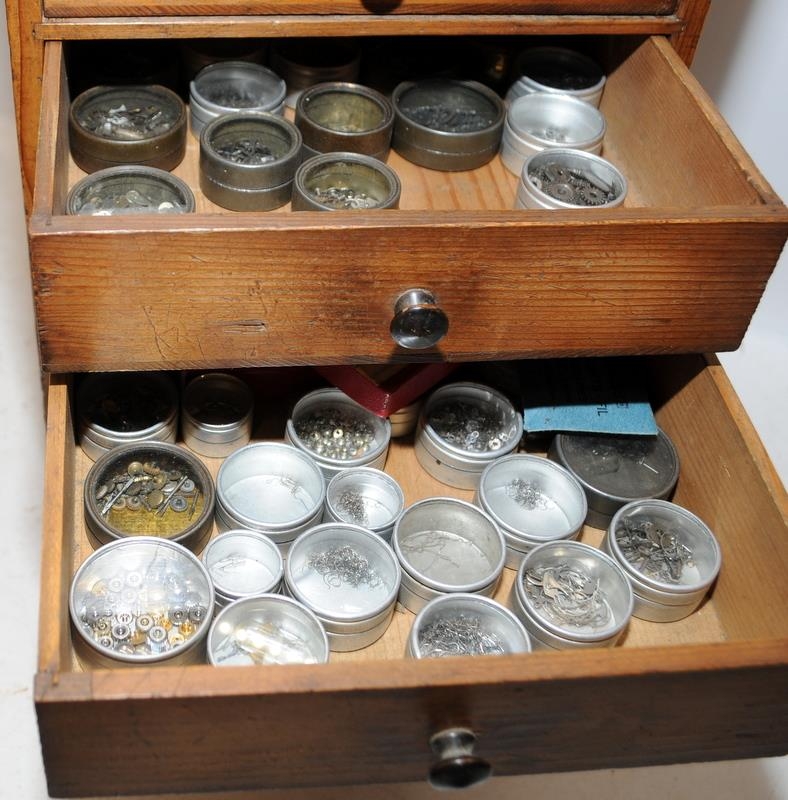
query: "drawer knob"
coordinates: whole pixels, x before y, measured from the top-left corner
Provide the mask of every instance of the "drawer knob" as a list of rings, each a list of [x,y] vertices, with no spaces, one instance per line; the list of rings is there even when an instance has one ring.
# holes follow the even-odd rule
[[[411,289],[401,294],[395,304],[395,312],[390,327],[391,336],[397,344],[407,349],[423,349],[431,347],[438,343],[448,332],[449,324],[447,314],[437,305],[433,293],[423,289]]]
[[[492,768],[488,761],[472,754],[477,736],[471,731],[464,728],[450,728],[433,735],[430,740],[430,745],[437,758],[430,770],[429,781],[432,786],[439,789],[465,788],[482,782],[492,775]]]

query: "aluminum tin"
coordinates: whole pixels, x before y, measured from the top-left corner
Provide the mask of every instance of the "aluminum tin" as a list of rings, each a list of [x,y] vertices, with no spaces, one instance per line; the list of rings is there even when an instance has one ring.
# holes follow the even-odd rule
[[[239,112],[266,112],[281,116],[284,112],[285,84],[280,76],[264,66],[244,61],[227,61],[212,64],[202,69],[190,83],[191,131],[198,138],[204,127],[212,120],[224,115]]]
[[[163,170],[144,166],[128,165],[112,167],[95,172],[79,180],[69,191],[66,201],[66,214],[88,216],[112,216],[130,214],[169,214],[190,213],[195,210],[195,198],[189,186],[179,178]]]
[[[80,662],[87,668],[101,668],[186,664],[203,661],[205,656],[205,642],[214,608],[214,592],[209,575],[199,559],[180,544],[155,537],[136,537],[114,541],[105,545],[86,558],[76,572],[69,593],[69,609],[74,633],[73,642]],[[180,627],[172,622],[172,611],[177,608],[186,611],[187,619],[197,629],[181,643],[174,643],[167,651],[155,652],[161,644],[149,645],[143,628],[137,622],[144,616],[167,619],[171,631]],[[96,624],[101,618],[105,620],[110,632],[115,624],[127,625],[129,642],[141,647],[152,647],[151,651],[116,651],[93,638],[90,623]]]
[[[527,158],[524,162],[517,190],[515,208],[552,209],[608,209],[620,206],[624,203],[628,189],[626,178],[614,165],[599,156],[578,150],[556,148],[537,153]],[[545,162],[559,164],[566,169],[582,171],[591,174],[601,187],[605,186],[615,193],[614,199],[596,206],[579,205],[562,201],[547,194],[527,176]]]
[[[153,441],[119,446],[104,454],[93,464],[86,477],[83,488],[83,504],[86,527],[94,547],[120,539],[153,536],[181,544],[195,552],[200,552],[212,532],[215,497],[215,489],[210,473],[199,459],[186,449],[174,444]],[[188,491],[168,485],[161,489],[165,499],[152,508],[146,508],[141,499],[136,509],[111,507],[105,515],[102,510],[114,492],[112,488],[102,494],[102,487],[107,487],[113,476],[122,473],[125,479],[128,466],[135,462],[149,464],[158,469],[182,474],[192,485]],[[132,494],[135,483],[122,498],[136,497],[141,498],[141,494]],[[180,497],[183,508],[176,509],[172,504],[176,497]]]
[[[181,404],[181,425],[183,441],[192,450],[207,457],[223,458],[249,442],[251,436],[253,420],[253,396],[250,388],[243,380],[231,374],[214,372],[202,374],[192,379],[184,389]]]
[[[315,156],[304,161],[296,171],[293,188],[292,207],[294,211],[316,210],[321,211],[337,211],[358,210],[352,207],[345,208],[322,201],[317,197],[316,192],[335,189],[348,190],[365,195],[369,200],[368,209],[387,209],[398,208],[401,190],[401,183],[396,173],[382,161],[362,154],[336,152]]]
[[[390,424],[388,420],[377,416],[353,400],[338,388],[324,388],[310,392],[299,400],[295,405],[286,424],[285,439],[296,448],[311,457],[319,466],[328,481],[337,473],[350,468],[361,467],[370,467],[383,470],[387,457],[390,440]],[[357,420],[372,430],[372,441],[368,449],[359,456],[343,459],[334,458],[319,454],[304,440],[298,435],[297,430],[303,421],[321,414],[338,414],[342,417]]]
[[[352,152],[365,154],[383,161],[388,157],[394,120],[393,107],[388,99],[373,89],[357,84],[338,82],[316,84],[301,93],[296,104],[295,123],[302,133],[305,150],[309,156],[329,152]]]
[[[81,93],[71,104],[69,115],[69,137],[71,154],[77,166],[88,173],[114,166],[130,164],[168,170],[174,169],[182,161],[185,154],[187,118],[184,102],[172,91],[160,85],[138,86],[96,86]],[[160,130],[138,138],[122,137],[111,131],[97,134],[80,123],[87,115],[118,110],[124,106],[130,110],[139,106],[149,109],[158,109],[157,113],[168,116],[172,121]]]
[[[584,151],[597,155],[601,153],[603,140],[606,129],[606,121],[601,112],[587,103],[565,95],[540,93],[525,95],[516,99],[508,109],[501,142],[501,160],[505,167],[519,177],[522,173],[522,167],[527,158],[546,149],[567,148]]]
[[[491,595],[497,586],[505,562],[505,541],[494,520],[482,510],[468,502],[446,497],[435,497],[419,501],[408,507],[397,520],[392,538],[392,546],[402,567],[402,587],[399,598],[401,605],[415,612],[436,595],[456,592]]]
[[[166,373],[93,373],[85,376],[79,385],[76,399],[78,436],[81,447],[88,457],[95,461],[111,449],[120,445],[153,441],[176,442],[178,422],[178,396],[175,384]]]
[[[217,524],[221,529],[242,528],[264,533],[278,544],[285,545],[321,520],[325,495],[325,480],[317,464],[309,455],[287,444],[275,442],[261,442],[247,445],[227,457],[220,467],[217,478]]]
[[[391,434],[392,438],[397,438],[406,436],[412,433],[415,429],[418,420],[422,402],[418,400],[406,406],[391,414],[388,418],[391,424]]]
[[[226,532],[211,540],[202,555],[202,560],[212,580],[216,596],[216,604],[223,607],[242,597],[278,592],[283,578],[283,559],[278,547],[269,537],[255,532],[241,529]]]
[[[498,151],[502,133],[505,111],[503,103],[496,93],[480,83],[445,79],[430,79],[425,81],[399,83],[392,95],[395,117],[392,147],[404,158],[426,168],[447,171],[458,171],[475,169],[489,162]],[[430,127],[414,119],[415,110],[425,106],[472,114],[484,114],[490,122],[477,130],[467,131],[457,130],[458,126],[442,122]]]
[[[559,649],[567,649],[591,647],[611,647],[617,642],[626,629],[632,614],[633,596],[630,584],[624,572],[611,557],[590,545],[573,541],[558,541],[543,544],[535,548],[523,559],[512,587],[511,601],[514,612],[521,619],[532,638],[536,647],[543,646]],[[566,564],[574,568],[580,568],[594,580],[598,581],[600,589],[604,592],[611,612],[611,624],[600,630],[582,630],[557,624],[544,613],[536,608],[524,588],[525,575],[528,570],[540,566],[554,566]]]
[[[360,526],[332,522],[318,525],[300,536],[291,547],[285,567],[285,583],[288,593],[311,609],[325,626],[332,649],[338,644],[345,650],[361,648],[370,644],[384,633],[392,618],[400,586],[401,570],[393,551],[379,536]],[[339,634],[342,638],[333,641],[331,634]]]
[[[716,579],[721,566],[721,554],[719,544],[709,527],[695,515],[678,505],[662,500],[643,500],[630,503],[618,510],[612,519],[601,546],[622,568],[630,580],[634,594],[634,616],[656,622],[667,622],[682,619],[695,611]],[[666,533],[673,535],[692,551],[692,564],[685,565],[679,582],[671,583],[651,577],[633,565],[622,552],[615,533],[625,520],[652,523]]]
[[[590,104],[595,107],[599,106],[606,82],[606,78],[600,66],[589,57],[570,49],[558,47],[535,47],[523,51],[516,56],[513,66],[513,74],[518,76],[509,89],[506,96],[506,103],[513,103],[518,97],[533,93],[556,93],[570,96]]]
[[[418,461],[427,472],[442,483],[459,488],[476,489],[483,471],[491,463],[516,449],[522,436],[523,428],[522,416],[502,393],[485,385],[469,382],[458,382],[445,385],[435,391],[427,398],[420,415],[414,445],[414,451]],[[459,403],[477,408],[485,415],[499,417],[504,439],[498,449],[479,451],[460,447],[442,437],[433,425],[434,415],[443,405]]]
[[[328,483],[323,521],[343,522],[362,526],[375,533],[389,543],[396,520],[404,508],[404,495],[401,488],[395,479],[381,470],[364,467],[356,467],[336,473]]]
[[[300,93],[305,89],[313,85],[326,82],[355,82],[359,77],[361,58],[361,51],[357,40],[344,38],[322,38],[318,39],[278,39],[271,47],[270,64],[284,79],[287,85],[287,95],[284,102],[290,109],[295,109]]]
[[[208,662],[215,666],[300,664],[305,663],[327,663],[329,656],[328,640],[322,625],[312,611],[293,599],[275,594],[264,594],[237,600],[221,610],[212,623],[207,640]]]
[[[477,620],[480,631],[485,635],[497,639],[504,655],[531,652],[531,644],[528,634],[520,620],[509,610],[494,600],[475,594],[465,594],[460,593],[440,596],[427,603],[416,616],[407,639],[406,656],[418,659],[436,656],[424,651],[421,644],[422,633],[428,626],[442,619],[451,619],[460,616]],[[458,652],[451,655],[463,655]]]
[[[679,458],[674,445],[665,432],[658,428],[657,436],[627,436],[584,434],[557,434],[550,445],[548,457],[568,469],[584,488],[588,503],[587,525],[605,530],[616,511],[629,502],[642,499],[668,499],[672,493],[679,477]]]
[[[218,205],[234,211],[269,211],[284,205],[291,200],[293,176],[301,158],[301,134],[291,122],[272,114],[243,112],[217,117],[204,127],[200,136],[200,187],[207,198]],[[266,163],[239,163],[221,154],[221,148],[245,141],[257,141],[275,157],[273,161]]]

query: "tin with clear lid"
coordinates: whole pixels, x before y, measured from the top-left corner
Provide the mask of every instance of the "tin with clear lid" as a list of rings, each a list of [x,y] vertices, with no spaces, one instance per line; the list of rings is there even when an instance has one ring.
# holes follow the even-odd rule
[[[236,666],[305,664],[320,664],[328,662],[329,652],[328,641],[322,625],[313,612],[300,603],[290,598],[273,594],[264,594],[239,599],[220,610],[213,622],[208,633],[207,652],[209,663],[217,667]]]
[[[285,567],[285,583],[288,593],[313,611],[325,627],[331,650],[342,651],[356,650],[370,645],[383,635],[392,619],[400,586],[401,570],[393,551],[378,535],[360,526],[331,522],[319,525],[299,536],[290,549]]]
[[[205,641],[214,607],[213,587],[205,567],[189,550],[177,543],[154,537],[115,540],[101,547],[85,559],[74,576],[69,593],[69,606],[77,655],[84,666],[92,668],[151,666],[162,663],[173,664],[195,663],[204,660]]]

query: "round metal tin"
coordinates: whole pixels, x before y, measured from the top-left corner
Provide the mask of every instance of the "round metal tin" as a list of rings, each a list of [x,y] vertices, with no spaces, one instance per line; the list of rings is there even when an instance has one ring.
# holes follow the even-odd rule
[[[215,666],[308,664],[327,663],[329,656],[329,648],[325,630],[313,612],[300,603],[290,598],[272,593],[238,599],[221,610],[214,620],[208,633],[207,650],[209,662]]]
[[[74,646],[80,660],[86,667],[151,666],[161,663],[174,664],[196,663],[203,660],[205,639],[214,608],[214,592],[207,570],[193,554],[177,543],[153,537],[115,540],[103,546],[85,559],[76,572],[69,592],[69,609],[74,633]]]
[[[188,84],[201,70],[210,65],[229,61],[261,64],[265,62],[267,48],[264,40],[252,38],[233,39],[219,38],[202,38],[198,39],[181,40],[178,44],[181,61],[181,67],[182,79]]]
[[[421,401],[417,400],[391,414],[388,418],[391,424],[391,434],[392,438],[397,438],[406,436],[412,433],[415,429],[418,419],[421,407]]]

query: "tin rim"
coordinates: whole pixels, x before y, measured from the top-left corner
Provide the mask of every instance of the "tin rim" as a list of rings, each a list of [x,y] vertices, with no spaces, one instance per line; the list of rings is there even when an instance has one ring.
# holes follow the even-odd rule
[[[181,408],[182,425],[187,425],[191,436],[202,441],[221,444],[234,441],[241,436],[251,421],[254,400],[252,391],[246,382],[229,373],[213,372],[198,375],[187,384],[182,393]],[[194,394],[205,390],[206,384],[209,392],[212,383],[223,385],[243,404],[243,412],[239,418],[225,423],[216,423],[201,421],[190,411],[189,404],[194,401]]]
[[[515,59],[514,70],[519,76],[512,84],[510,91],[520,82],[532,92],[561,93],[578,98],[593,97],[602,92],[606,83],[606,77],[600,66],[591,58],[580,52],[567,48],[550,46],[528,48],[517,55]],[[527,74],[527,62],[545,58],[549,59],[573,62],[577,65],[592,73],[594,80],[590,80],[589,85],[578,89],[563,89],[541,82]]]

